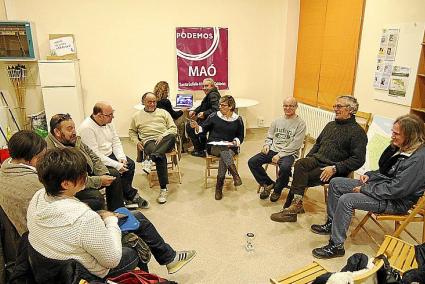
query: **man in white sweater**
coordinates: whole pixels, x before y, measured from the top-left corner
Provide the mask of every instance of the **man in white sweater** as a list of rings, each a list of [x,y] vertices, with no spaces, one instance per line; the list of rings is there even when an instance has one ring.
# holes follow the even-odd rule
[[[248,162],[249,167],[257,182],[264,188],[260,195],[260,199],[267,199],[273,189],[270,199],[274,203],[280,198],[283,188],[287,187],[291,173],[292,166],[295,159],[298,155],[303,142],[306,130],[306,123],[296,114],[297,102],[294,97],[288,97],[283,102],[283,106],[284,116],[280,117],[273,121],[270,127],[261,152],[250,158]],[[271,161],[279,165],[279,175],[275,182],[269,177],[263,167],[263,164],[270,163]]]
[[[112,121],[114,117],[114,111],[111,105],[105,102],[97,102],[93,108],[92,114],[84,120],[77,130],[83,142],[90,147],[106,166],[111,174],[116,177],[120,177],[123,193],[126,200],[126,206],[130,208],[134,207],[145,208],[149,208],[149,202],[138,195],[138,190],[132,187],[135,170],[135,165],[134,161],[125,155],[122,145]]]

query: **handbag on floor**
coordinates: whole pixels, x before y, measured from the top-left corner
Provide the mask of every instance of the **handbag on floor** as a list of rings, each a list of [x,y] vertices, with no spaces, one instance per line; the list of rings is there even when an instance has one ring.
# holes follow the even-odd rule
[[[401,276],[399,272],[391,267],[389,262],[387,258],[384,254],[382,254],[374,258],[377,259],[382,259],[384,262],[384,266],[379,269],[377,273],[378,283],[387,284],[393,284],[402,283]]]
[[[116,277],[110,278],[108,278],[107,283],[111,284],[115,283],[122,284],[152,284],[156,283],[165,284],[177,284],[177,282],[171,281],[169,281],[154,274],[149,273],[142,270],[134,270],[132,271],[126,272]]]

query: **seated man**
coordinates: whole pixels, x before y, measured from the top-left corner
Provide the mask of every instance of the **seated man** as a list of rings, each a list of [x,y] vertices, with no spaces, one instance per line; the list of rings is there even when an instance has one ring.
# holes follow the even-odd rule
[[[46,258],[54,260],[75,260],[82,264],[91,274],[101,278],[115,276],[138,267],[147,268],[143,263],[139,263],[140,259],[134,248],[123,247],[121,241],[122,234],[118,223],[118,219],[113,212],[105,211],[97,213],[93,211],[85,204],[73,197],[79,192],[85,188],[87,176],[87,165],[86,158],[82,152],[75,148],[51,149],[37,165],[38,177],[45,187],[36,192],[29,205],[27,214],[29,234],[28,239],[32,248]],[[133,232],[148,245],[153,255],[161,265],[166,265],[169,273],[175,273],[195,257],[196,251],[186,251],[176,252],[164,241],[150,221],[139,212],[134,215],[139,221],[139,227]],[[36,275],[37,270],[33,270]]]
[[[199,106],[193,111],[189,111],[189,116],[192,120],[196,120],[200,124],[211,114],[215,112],[219,111],[219,104],[220,94],[212,78],[207,78],[203,80],[203,90],[206,95],[203,99],[200,106]],[[196,134],[194,129],[188,124],[186,126],[186,133],[193,143],[194,149],[191,155],[199,157],[205,157],[206,155],[205,151],[207,142],[206,133],[203,133],[199,135]]]
[[[129,130],[129,137],[137,146],[137,150],[146,154],[145,161],[142,166],[144,171],[149,174],[152,161],[156,163],[156,168],[160,185],[160,193],[157,202],[161,204],[166,203],[168,178],[167,163],[166,153],[170,151],[175,145],[177,129],[170,114],[166,110],[160,109],[156,107],[157,102],[156,97],[153,93],[148,92],[143,95],[142,100],[144,108],[133,115]]]
[[[123,192],[127,207],[131,207],[133,204],[140,208],[149,208],[149,202],[138,195],[138,190],[132,187],[135,170],[135,165],[134,161],[125,155],[122,145],[112,121],[114,117],[114,111],[109,103],[101,102],[97,102],[93,108],[93,112],[91,116],[85,119],[78,129],[81,139],[101,160],[107,167],[111,175],[116,177],[120,176]]]
[[[378,170],[367,172],[357,180],[346,178],[333,178],[329,185],[327,212],[328,216],[325,225],[312,225],[311,229],[314,233],[324,235],[331,235],[328,245],[312,250],[313,256],[320,258],[331,258],[345,255],[344,243],[354,210],[358,209],[377,213],[402,214],[407,213],[423,194],[425,187],[425,174],[424,170],[425,164],[425,135],[424,122],[418,117],[414,115],[405,115],[400,117],[394,122],[392,130],[391,143],[384,151],[380,157]]]
[[[283,106],[284,116],[273,121],[270,127],[261,153],[259,153],[249,159],[248,165],[256,181],[264,188],[260,195],[260,199],[267,199],[272,189],[274,189],[269,201],[275,202],[280,198],[283,188],[287,187],[291,173],[291,169],[295,159],[298,155],[303,142],[306,130],[306,124],[295,112],[297,108],[297,101],[292,97],[288,97],[283,102]],[[263,167],[263,165],[271,162],[278,164],[279,168],[279,175],[275,182],[269,177]]]
[[[111,211],[124,206],[123,190],[121,184],[120,176],[112,176],[100,159],[86,144],[84,144],[76,134],[75,125],[70,115],[68,114],[55,114],[50,121],[50,132],[46,138],[47,145],[48,149],[57,148],[74,148],[80,151],[84,156],[86,158],[89,175],[86,184],[85,190],[78,192],[75,196],[90,206],[94,210],[99,210],[105,207],[103,195],[99,192],[99,188],[106,187],[106,194],[107,208]]]
[[[333,107],[335,112],[335,121],[329,122],[322,131],[316,141],[306,158],[300,159],[294,164],[294,173],[288,196],[289,198],[292,194],[294,197],[289,207],[285,208],[288,204],[286,203],[282,211],[271,215],[272,220],[278,222],[297,222],[297,214],[304,212],[302,200],[306,188],[328,182],[333,177],[338,176],[345,177],[351,172],[361,167],[365,161],[367,137],[365,132],[355,120],[355,114],[358,109],[358,103],[355,97],[349,96],[340,96]]]

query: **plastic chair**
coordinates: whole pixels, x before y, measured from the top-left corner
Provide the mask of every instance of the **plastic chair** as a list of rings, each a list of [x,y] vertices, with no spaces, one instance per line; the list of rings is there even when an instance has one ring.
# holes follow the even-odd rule
[[[369,211],[366,215],[352,232],[351,236],[353,239],[360,229],[363,229],[373,242],[378,245],[378,243],[365,227],[366,222],[370,219],[380,228],[385,232],[384,227],[378,221],[394,221],[395,227],[394,231],[391,235],[398,238],[403,231],[407,233],[413,240],[420,244],[425,242],[425,196],[422,196],[409,212],[405,214],[394,215],[392,214],[377,214]],[[418,222],[422,223],[422,241],[419,241],[411,232],[407,230],[407,226],[412,222]]]

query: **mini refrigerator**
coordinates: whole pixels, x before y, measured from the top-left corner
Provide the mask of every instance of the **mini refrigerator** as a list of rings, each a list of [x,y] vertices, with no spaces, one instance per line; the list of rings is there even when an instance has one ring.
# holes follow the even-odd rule
[[[52,116],[59,113],[69,113],[75,123],[77,128],[85,118],[81,84],[78,60],[42,60],[38,62],[39,70],[40,80],[47,122],[48,126]]]

